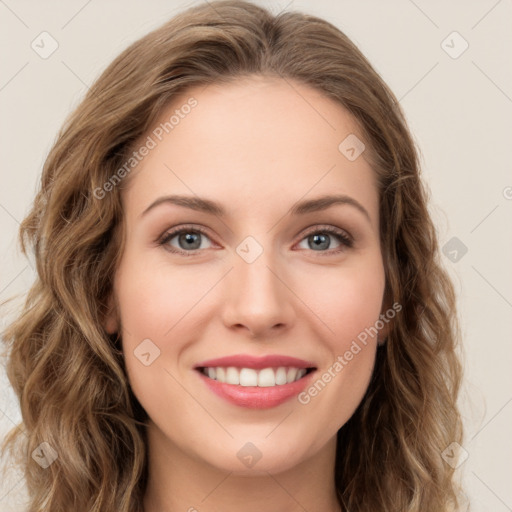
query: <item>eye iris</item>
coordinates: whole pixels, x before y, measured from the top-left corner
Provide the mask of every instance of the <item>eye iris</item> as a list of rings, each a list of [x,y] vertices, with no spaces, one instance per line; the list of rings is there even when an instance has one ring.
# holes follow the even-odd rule
[[[329,240],[328,236],[321,234],[314,234],[309,237],[309,238],[314,240],[314,247],[323,249],[327,249],[329,246]]]
[[[179,235],[179,242],[186,241],[185,247],[186,247],[190,249],[198,249],[200,246],[200,239],[199,241],[200,234],[196,233],[192,234],[189,232],[190,233],[186,233]],[[193,246],[195,242],[196,246]]]

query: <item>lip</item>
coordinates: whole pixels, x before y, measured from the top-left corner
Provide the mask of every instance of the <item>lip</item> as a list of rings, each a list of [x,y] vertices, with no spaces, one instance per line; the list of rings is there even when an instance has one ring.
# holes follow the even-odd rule
[[[281,366],[286,367],[309,368],[317,368],[314,362],[283,355],[269,355],[258,357],[242,354],[235,355],[207,360],[195,365],[196,369],[207,367],[227,367],[231,366],[239,368],[243,368],[260,369],[272,367],[276,368]]]
[[[242,354],[235,355],[207,360],[197,364],[194,368],[206,386],[216,395],[237,406],[254,409],[268,409],[282,404],[303,391],[311,382],[316,371],[317,367],[314,362],[283,355],[269,355],[258,357]],[[249,368],[257,370],[265,368],[293,367],[313,370],[297,381],[291,383],[269,387],[244,386],[222,383],[203,374],[200,370],[206,367],[226,367]]]
[[[200,370],[195,371],[209,389],[218,396],[237,406],[253,409],[269,409],[280,405],[303,391],[306,387],[310,385],[316,370],[312,371],[299,380],[292,383],[270,387],[247,386],[233,385],[219,382],[204,375]]]

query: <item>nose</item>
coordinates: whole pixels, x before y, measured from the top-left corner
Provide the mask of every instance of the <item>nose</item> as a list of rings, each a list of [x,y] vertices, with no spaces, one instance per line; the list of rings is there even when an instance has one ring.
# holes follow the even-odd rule
[[[293,303],[294,294],[287,283],[285,273],[268,251],[264,251],[255,261],[249,263],[235,255],[234,269],[228,274],[225,284],[226,290],[222,315],[225,326],[231,330],[244,331],[250,334],[252,338],[269,339],[278,335],[291,328],[295,317]]]

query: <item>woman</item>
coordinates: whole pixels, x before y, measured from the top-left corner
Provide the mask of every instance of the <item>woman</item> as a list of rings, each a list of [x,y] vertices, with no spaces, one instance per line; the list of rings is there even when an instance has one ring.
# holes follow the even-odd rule
[[[277,16],[248,2],[225,0],[191,8],[130,46],[103,73],[65,125],[44,166],[41,188],[20,231],[23,248],[34,246],[38,275],[22,314],[4,333],[9,350],[8,376],[20,400],[25,438],[14,432],[6,445],[23,447],[30,457],[22,459],[31,498],[29,511],[319,510],[326,511],[444,511],[456,509],[458,491],[451,466],[440,455],[452,443],[461,442],[462,428],[456,404],[462,369],[455,353],[459,336],[453,286],[438,260],[438,245],[420,174],[416,150],[396,98],[353,43],[333,25],[312,16],[287,12]]]

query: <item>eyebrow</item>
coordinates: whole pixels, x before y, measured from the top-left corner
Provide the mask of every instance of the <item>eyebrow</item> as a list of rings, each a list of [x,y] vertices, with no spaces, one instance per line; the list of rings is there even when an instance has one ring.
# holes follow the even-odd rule
[[[226,217],[226,210],[218,203],[214,201],[196,196],[172,195],[166,195],[158,198],[154,201],[141,213],[141,217],[145,215],[151,210],[162,204],[172,204],[197,211],[222,217]],[[293,215],[302,215],[323,210],[335,205],[349,205],[354,207],[364,215],[371,224],[371,219],[367,210],[356,200],[349,196],[341,194],[342,195],[324,195],[313,199],[297,202],[291,209],[290,213]]]

